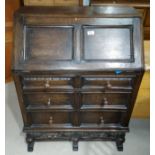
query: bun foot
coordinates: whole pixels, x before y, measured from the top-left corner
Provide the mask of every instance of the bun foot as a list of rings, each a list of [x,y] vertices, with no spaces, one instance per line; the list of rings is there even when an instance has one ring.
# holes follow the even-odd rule
[[[78,151],[78,139],[74,139],[73,142],[73,151]]]
[[[27,151],[29,152],[33,152],[34,145],[34,141],[32,137],[29,135],[28,134],[26,138],[27,146]]]
[[[123,144],[117,144],[116,142],[117,148],[118,151],[123,151]]]
[[[125,140],[125,135],[123,135],[125,134],[121,135],[116,139],[116,144],[118,152],[119,151],[123,151],[123,144]]]
[[[28,143],[28,149],[27,147],[28,152],[33,152],[34,142],[30,142],[32,143]]]

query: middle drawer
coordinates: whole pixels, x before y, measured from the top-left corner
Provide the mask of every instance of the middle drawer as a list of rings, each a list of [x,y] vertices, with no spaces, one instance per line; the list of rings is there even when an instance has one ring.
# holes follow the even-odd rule
[[[101,107],[106,106],[106,107],[113,106],[125,106],[127,107],[130,101],[131,97],[131,93],[110,93],[94,92],[95,93],[89,92],[91,93],[87,92],[83,92],[81,95],[81,105],[82,103],[81,107],[82,109],[85,108],[83,109],[90,107],[97,107],[97,106]]]
[[[37,92],[39,93],[28,93],[24,94],[24,100],[27,106],[29,105],[34,106],[49,106],[53,107],[56,106],[61,106],[65,105],[72,106],[74,105],[74,93],[70,92],[64,93],[65,92],[60,93],[62,92],[57,93],[53,92],[45,92],[47,93],[41,92]]]

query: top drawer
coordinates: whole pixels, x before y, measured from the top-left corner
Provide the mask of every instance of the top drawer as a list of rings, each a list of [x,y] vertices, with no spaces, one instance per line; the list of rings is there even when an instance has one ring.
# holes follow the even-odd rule
[[[26,90],[33,90],[37,91],[42,90],[46,90],[59,89],[64,90],[62,89],[66,90],[73,89],[73,80],[74,78],[70,76],[61,76],[45,75],[32,75],[30,76],[24,76],[23,79],[23,89]]]
[[[111,77],[95,76],[87,76],[83,77],[82,87],[84,90],[87,89],[97,89],[114,90],[118,90],[116,89],[121,90],[119,89],[126,90],[132,90],[134,83],[134,78],[130,77]]]

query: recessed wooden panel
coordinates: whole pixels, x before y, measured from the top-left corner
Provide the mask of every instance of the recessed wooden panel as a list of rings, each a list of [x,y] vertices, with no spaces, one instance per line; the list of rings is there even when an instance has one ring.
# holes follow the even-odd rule
[[[95,60],[114,61],[133,61],[134,59],[133,51],[132,34],[132,26],[116,27],[109,26],[104,27],[90,26],[85,26],[83,30],[84,31],[83,46],[83,56],[85,60]]]
[[[73,54],[73,28],[69,26],[65,27],[56,27],[54,26],[48,27],[44,26],[46,27],[25,27],[25,50],[23,55],[23,59],[26,61],[37,61],[39,62],[41,60],[46,62],[44,63],[48,63],[48,61],[65,60],[72,60]]]

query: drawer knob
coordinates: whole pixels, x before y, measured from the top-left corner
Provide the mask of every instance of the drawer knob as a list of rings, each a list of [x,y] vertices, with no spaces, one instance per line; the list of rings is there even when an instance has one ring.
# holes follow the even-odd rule
[[[104,120],[102,115],[100,118],[100,124],[104,124]]]
[[[49,81],[46,81],[45,86],[45,88],[49,88],[50,86],[50,85]]]
[[[50,135],[47,136],[48,138],[52,138],[52,136]]]
[[[109,104],[107,99],[108,98],[104,97],[101,103],[101,106],[108,105]]]
[[[112,86],[110,82],[111,81],[107,81],[107,88],[111,88]]]
[[[51,99],[49,97],[47,104],[47,105],[51,105]]]
[[[50,115],[49,122],[50,125],[53,124],[53,117],[51,116]]]
[[[104,105],[108,105],[108,101],[106,97],[104,97],[103,101],[104,99]]]

